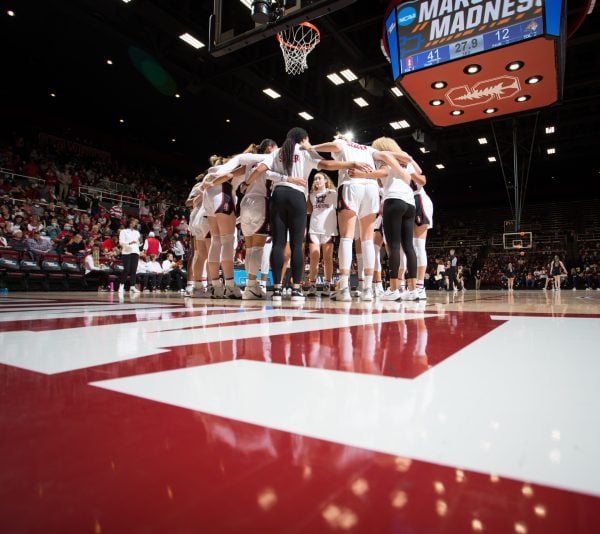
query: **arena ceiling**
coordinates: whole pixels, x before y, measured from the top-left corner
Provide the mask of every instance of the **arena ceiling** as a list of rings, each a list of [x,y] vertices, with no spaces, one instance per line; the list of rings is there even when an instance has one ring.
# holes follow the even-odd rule
[[[177,37],[186,31],[208,44],[208,19],[213,10],[212,0],[103,0],[52,1],[14,0],[1,2],[0,33],[3,60],[2,107],[14,117],[20,113],[42,117],[61,114],[121,139],[127,138],[179,157],[191,174],[206,167],[208,155],[235,153],[267,136],[281,142],[290,126],[304,126],[314,142],[329,140],[338,131],[353,130],[358,141],[367,143],[381,135],[394,136],[404,148],[417,155],[428,176],[431,194],[450,203],[483,201],[502,205],[512,193],[513,132],[520,165],[529,169],[528,199],[561,198],[572,195],[595,194],[595,181],[600,178],[600,166],[593,154],[600,118],[600,27],[597,7],[567,42],[563,98],[557,104],[533,113],[441,129],[432,127],[406,98],[392,95],[392,71],[380,48],[382,23],[388,0],[360,0],[314,21],[321,31],[321,42],[308,58],[308,71],[295,77],[285,73],[282,55],[275,37],[267,38],[220,57],[211,56],[206,46],[196,50]],[[359,80],[336,86],[326,78],[327,74],[350,68]],[[568,23],[573,25],[588,2],[576,0],[568,3]],[[389,122],[404,119],[410,127],[394,131]],[[262,92],[268,86],[283,96],[273,101]],[[352,100],[362,96],[370,105],[360,109]],[[487,161],[490,156],[500,157],[505,166],[504,178],[499,163]],[[303,110],[315,117],[307,123],[297,115]],[[545,127],[554,126],[554,134],[546,134]],[[546,152],[551,146],[557,150],[552,156]],[[479,144],[478,139],[486,137],[487,145]]]

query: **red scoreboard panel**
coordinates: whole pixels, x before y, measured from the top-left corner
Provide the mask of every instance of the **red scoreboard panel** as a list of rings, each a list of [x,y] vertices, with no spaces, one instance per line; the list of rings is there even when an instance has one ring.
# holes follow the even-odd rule
[[[395,0],[388,7],[384,21],[384,47],[390,61],[395,82],[432,123],[437,126],[449,126],[547,106],[561,99],[564,58],[564,21],[562,0],[417,0],[407,1]]]

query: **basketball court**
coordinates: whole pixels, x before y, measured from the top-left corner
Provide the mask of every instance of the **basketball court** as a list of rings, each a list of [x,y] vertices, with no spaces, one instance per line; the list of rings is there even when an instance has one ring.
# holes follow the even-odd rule
[[[2,521],[4,532],[57,531],[67,522],[74,531],[268,532],[329,531],[410,532],[595,532],[600,525],[600,468],[597,450],[599,419],[597,341],[600,293],[564,291],[430,293],[426,303],[335,303],[323,298],[309,299],[302,305],[216,301],[152,295],[12,293],[2,298],[0,318],[3,436],[1,453],[3,478]]]

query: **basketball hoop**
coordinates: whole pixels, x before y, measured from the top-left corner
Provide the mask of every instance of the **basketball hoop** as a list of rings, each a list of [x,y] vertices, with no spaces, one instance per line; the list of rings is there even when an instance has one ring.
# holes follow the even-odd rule
[[[294,75],[302,73],[307,67],[307,56],[320,41],[320,33],[317,27],[308,22],[301,22],[296,26],[292,26],[277,33],[277,38],[284,57],[286,73]]]

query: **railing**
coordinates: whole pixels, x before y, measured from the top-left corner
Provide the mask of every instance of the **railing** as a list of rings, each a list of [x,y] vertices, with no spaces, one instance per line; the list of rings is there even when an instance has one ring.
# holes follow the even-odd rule
[[[31,177],[26,175],[22,175],[14,172],[12,170],[0,167],[0,177],[5,178],[3,179],[18,178],[20,182],[24,180],[36,184],[37,186],[41,186],[45,184],[45,180],[38,178]]]
[[[79,189],[81,195],[93,197],[97,197],[100,202],[106,202],[127,204],[132,206],[136,206],[139,210],[141,204],[139,199],[133,197],[91,186],[81,185]]]

